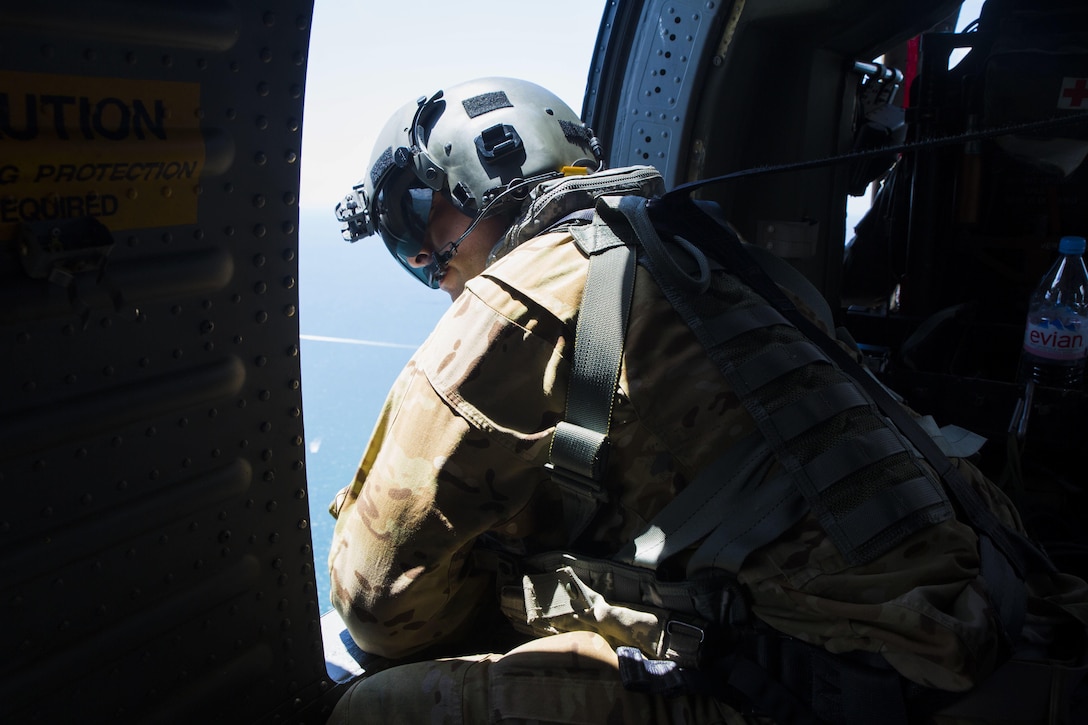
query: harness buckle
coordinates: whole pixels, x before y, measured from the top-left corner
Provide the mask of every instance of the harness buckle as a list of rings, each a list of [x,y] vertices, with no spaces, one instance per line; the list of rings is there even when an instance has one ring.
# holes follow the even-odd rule
[[[573,494],[581,498],[592,499],[602,503],[607,497],[599,482],[589,477],[578,473],[567,468],[561,467],[549,462],[544,466],[549,472],[553,481],[558,485]]]
[[[688,622],[673,619],[667,623],[665,629],[664,656],[668,659],[683,667],[697,667],[699,662],[702,644],[707,637],[704,629]]]

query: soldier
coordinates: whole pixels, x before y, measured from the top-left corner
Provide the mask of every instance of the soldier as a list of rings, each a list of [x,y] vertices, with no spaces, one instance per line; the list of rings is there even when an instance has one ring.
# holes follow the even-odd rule
[[[1079,679],[1086,612],[1084,583],[1040,565],[1028,585],[969,517],[956,516],[939,469],[954,469],[1004,532],[1023,528],[1009,500],[953,449],[935,465],[910,445],[854,378],[826,356],[747,284],[700,252],[699,241],[646,229],[646,200],[665,191],[653,167],[605,169],[600,144],[572,110],[550,92],[522,80],[487,78],[456,85],[407,105],[391,118],[375,147],[369,173],[336,210],[350,239],[378,232],[397,262],[428,286],[446,291],[455,302],[405,368],[390,392],[354,480],[329,507],[337,522],[329,559],[333,602],[359,647],[396,665],[355,683],[337,707],[331,722],[360,722],[377,712],[383,721],[625,723],[905,720],[943,707],[947,717],[992,720],[992,697],[979,686],[1030,638],[1050,660],[1062,657]],[[579,422],[580,407],[596,405],[578,356],[607,360],[611,349],[616,372],[605,374],[605,430]],[[764,260],[808,321],[828,335],[835,332],[821,300],[772,260]],[[639,250],[624,287],[608,285],[592,267],[618,250]],[[1031,719],[1044,715],[1057,680],[1049,668],[1037,702],[1022,691]],[[628,300],[618,333],[598,328],[623,289]],[[943,693],[981,692],[948,708]],[[694,330],[717,329],[710,342]]]

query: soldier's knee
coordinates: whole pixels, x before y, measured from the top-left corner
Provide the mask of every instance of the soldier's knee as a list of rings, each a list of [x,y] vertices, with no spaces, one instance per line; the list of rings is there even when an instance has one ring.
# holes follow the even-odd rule
[[[437,721],[453,723],[476,723],[475,713],[486,713],[487,674],[488,656],[474,656],[408,664],[381,671],[354,683],[339,701],[328,721],[329,725],[344,725],[375,722],[375,713],[381,713],[381,722],[388,725]]]
[[[338,701],[326,725],[346,725],[363,722],[364,714],[368,709],[376,706],[376,693],[374,687],[374,682],[381,673],[357,681],[351,685],[347,691]]]

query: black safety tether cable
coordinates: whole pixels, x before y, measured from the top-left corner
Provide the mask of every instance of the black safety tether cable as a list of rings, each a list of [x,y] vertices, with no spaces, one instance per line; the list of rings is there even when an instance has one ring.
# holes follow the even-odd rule
[[[681,184],[665,194],[661,200],[690,195],[694,191],[703,187],[744,178],[770,174],[802,171],[881,156],[902,154],[968,143],[1011,134],[1033,133],[1067,125],[1088,125],[1088,113],[1072,113],[1067,115],[1036,121],[1017,123],[946,136],[935,137],[891,146],[886,146],[817,159],[783,164],[753,167],[709,178]]]

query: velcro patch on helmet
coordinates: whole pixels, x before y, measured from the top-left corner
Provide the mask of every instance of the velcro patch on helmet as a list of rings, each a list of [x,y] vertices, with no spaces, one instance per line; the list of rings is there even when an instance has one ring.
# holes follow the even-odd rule
[[[391,147],[387,147],[375,162],[370,171],[370,178],[372,186],[376,188],[380,179],[383,175],[394,163],[393,151]]]
[[[513,104],[509,100],[504,91],[494,91],[477,95],[463,100],[462,104],[469,117],[473,118],[498,109],[505,108],[512,108]]]
[[[588,128],[584,125],[560,119],[558,122],[567,141],[588,150],[592,146],[591,141],[592,135]]]

